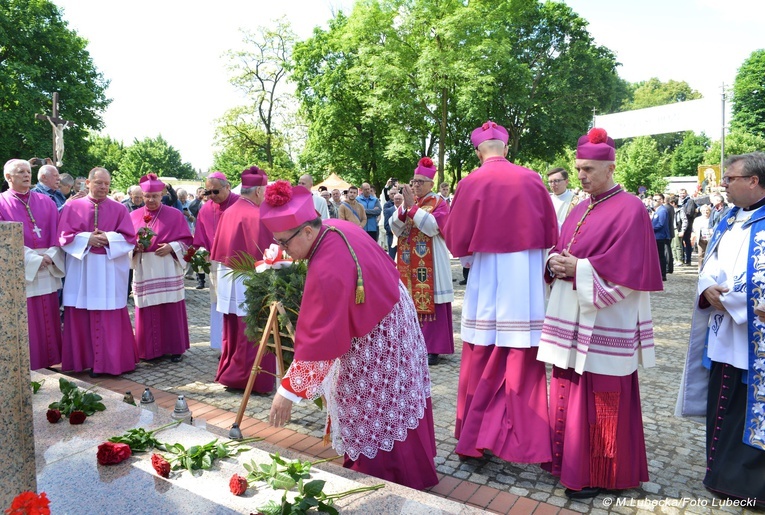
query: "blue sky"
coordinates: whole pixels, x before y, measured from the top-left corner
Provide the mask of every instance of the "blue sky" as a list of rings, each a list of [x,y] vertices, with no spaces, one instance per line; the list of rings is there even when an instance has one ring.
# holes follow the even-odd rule
[[[211,165],[215,122],[227,109],[238,104],[241,99],[228,82],[223,53],[241,46],[240,28],[254,29],[286,15],[299,37],[308,37],[314,25],[323,25],[340,8],[349,11],[352,0],[284,0],[277,2],[258,0],[220,0],[213,2],[170,0],[52,0],[64,10],[64,17],[73,29],[90,42],[88,49],[96,66],[111,83],[106,95],[114,100],[104,116],[106,126],[103,133],[127,143],[160,134],[181,153],[184,160],[205,171]],[[662,80],[684,80],[706,96],[719,95],[722,82],[731,83],[740,64],[756,49],[765,47],[760,25],[765,17],[765,0],[565,0],[567,4],[589,22],[589,29],[598,44],[606,46],[616,53],[621,77],[633,82],[656,77]]]

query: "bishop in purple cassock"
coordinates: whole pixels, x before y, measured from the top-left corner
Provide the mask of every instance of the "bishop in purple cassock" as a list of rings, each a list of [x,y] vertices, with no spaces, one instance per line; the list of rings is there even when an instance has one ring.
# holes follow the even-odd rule
[[[229,182],[223,173],[217,171],[208,175],[205,182],[205,195],[209,199],[201,208],[198,213],[193,243],[196,248],[203,248],[211,252],[213,246],[216,230],[222,215],[227,209],[234,205],[239,198],[238,194],[232,192]],[[216,349],[222,349],[223,314],[217,311],[217,271],[219,263],[211,258],[211,267],[209,276],[211,284],[210,289],[210,347]]]
[[[0,220],[23,223],[24,243],[24,271],[26,286],[30,357],[30,369],[39,369],[49,367],[61,361],[62,334],[60,321],[58,291],[61,287],[61,279],[64,275],[65,267],[64,255],[60,249],[56,231],[58,219],[56,204],[46,195],[31,191],[31,167],[27,161],[13,158],[4,165],[4,175],[10,189],[0,194]]]
[[[140,179],[139,185],[144,195],[144,206],[131,212],[130,217],[137,234],[142,231],[154,233],[148,246],[144,247],[140,240],[136,245],[132,260],[134,275],[133,293],[135,301],[135,330],[139,359],[151,359],[170,354],[173,362],[180,362],[183,354],[190,346],[185,298],[184,275],[187,263],[183,259],[193,239],[184,215],[178,210],[164,205],[161,201],[165,184],[159,180],[155,174],[148,174]]]
[[[66,263],[67,274],[63,295],[65,311],[62,359],[62,371],[90,369],[93,376],[103,373],[118,375],[135,369],[137,350],[129,314],[126,306],[130,253],[135,246],[136,234],[125,206],[107,197],[111,181],[109,172],[103,168],[95,168],[90,171],[86,184],[90,195],[69,202],[61,212],[58,229],[60,245],[67,254]]]

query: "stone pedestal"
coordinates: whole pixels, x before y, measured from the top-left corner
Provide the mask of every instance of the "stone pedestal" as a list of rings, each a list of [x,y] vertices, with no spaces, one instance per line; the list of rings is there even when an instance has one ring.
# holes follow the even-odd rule
[[[24,491],[36,491],[35,454],[32,409],[32,394],[30,385],[28,329],[25,284],[23,272],[23,235],[21,223],[0,222],[0,292],[0,379],[0,456],[0,468],[3,478],[0,482],[0,512],[9,507],[14,497]]]

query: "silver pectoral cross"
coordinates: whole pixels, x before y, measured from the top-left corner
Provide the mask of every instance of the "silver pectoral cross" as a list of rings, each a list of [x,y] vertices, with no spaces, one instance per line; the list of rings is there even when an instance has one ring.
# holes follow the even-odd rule
[[[35,223],[33,231],[36,235],[38,239],[39,238],[41,237],[41,230]]]

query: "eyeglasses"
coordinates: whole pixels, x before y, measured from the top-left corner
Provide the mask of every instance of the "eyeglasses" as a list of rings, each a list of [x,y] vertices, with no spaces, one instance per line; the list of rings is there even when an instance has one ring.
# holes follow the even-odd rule
[[[287,240],[282,240],[274,238],[273,241],[277,244],[286,249],[290,242],[292,240],[302,231],[303,227],[299,227]]]
[[[428,180],[413,179],[410,181],[410,185],[421,185],[427,182],[433,182]]]
[[[751,177],[751,175],[731,175],[729,176],[723,176],[721,179],[721,183],[727,185],[728,185],[734,180],[738,178],[742,178]]]
[[[557,184],[568,181],[565,179],[556,179],[554,180],[549,180],[548,182],[551,184]]]
[[[217,195],[222,191],[218,189],[214,189],[212,190],[204,190],[204,195],[207,196],[211,195],[212,194]]]

